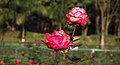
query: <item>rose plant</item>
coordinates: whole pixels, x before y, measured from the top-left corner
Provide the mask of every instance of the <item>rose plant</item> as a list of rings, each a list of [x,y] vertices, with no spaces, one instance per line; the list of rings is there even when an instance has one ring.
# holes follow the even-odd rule
[[[42,42],[46,44],[48,48],[53,49],[56,51],[56,53],[54,65],[58,64],[57,63],[58,54],[60,54],[57,52],[61,51],[64,53],[66,53],[63,51],[70,48],[70,46],[75,46],[72,41],[73,41],[73,37],[76,29],[76,25],[78,25],[82,26],[82,27],[86,25],[88,20],[88,16],[86,12],[83,8],[75,7],[71,9],[68,14],[66,14],[67,19],[67,23],[70,24],[74,24],[74,29],[72,35],[73,36],[70,36],[63,31],[64,30],[55,31],[51,34],[47,33],[45,35],[47,40],[42,40]],[[66,65],[66,58],[65,61],[64,65]]]
[[[47,39],[48,40],[42,40],[42,42],[43,42],[50,48],[55,50],[56,52],[56,57],[54,65],[56,65],[57,60],[58,56],[59,51],[58,53],[59,50],[64,50],[68,48],[72,43],[70,40],[70,36],[67,34],[62,30],[58,31],[54,31],[51,36],[49,33],[46,33],[45,35]]]

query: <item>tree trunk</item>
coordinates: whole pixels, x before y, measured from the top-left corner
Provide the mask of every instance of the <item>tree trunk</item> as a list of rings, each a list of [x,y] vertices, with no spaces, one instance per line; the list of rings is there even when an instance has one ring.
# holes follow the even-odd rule
[[[100,44],[99,48],[104,49],[104,44],[105,46],[104,41],[104,34],[102,32],[100,35]]]
[[[85,37],[87,35],[88,27],[87,25],[82,31],[82,36]]]
[[[103,17],[104,13],[102,12],[104,12],[101,8],[101,28],[100,41],[100,47],[99,48],[103,49],[105,44],[104,41],[104,28],[105,22],[104,24],[105,20],[104,22],[104,15]]]
[[[23,24],[22,29],[22,38],[25,38],[25,29]]]
[[[23,24],[22,29],[22,37],[21,42],[25,42],[26,41],[25,38],[25,28]],[[23,44],[22,43],[22,45],[23,45]]]
[[[12,31],[15,31],[15,27],[13,25],[12,27]]]
[[[107,19],[105,27],[105,35],[107,36],[108,35],[109,25],[109,21]]]
[[[117,36],[120,36],[120,22],[118,22],[117,34]]]
[[[109,7],[108,12],[106,15],[107,16],[104,16],[105,21],[104,19],[105,25],[105,35],[107,36],[108,35],[109,25],[111,21],[111,18],[109,13],[110,9]]]
[[[100,17],[101,16],[97,15],[96,20],[96,32],[99,36],[100,32]]]

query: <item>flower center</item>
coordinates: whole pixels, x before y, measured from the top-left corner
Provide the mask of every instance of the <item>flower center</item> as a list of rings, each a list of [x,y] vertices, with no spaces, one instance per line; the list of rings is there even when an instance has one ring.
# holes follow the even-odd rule
[[[74,22],[78,20],[79,20],[79,18],[73,17],[71,17],[70,20]]]

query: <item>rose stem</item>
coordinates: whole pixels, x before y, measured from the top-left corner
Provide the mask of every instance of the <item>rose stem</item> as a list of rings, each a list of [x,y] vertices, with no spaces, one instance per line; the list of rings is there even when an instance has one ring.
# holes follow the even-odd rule
[[[74,28],[72,34],[72,39],[74,35],[76,30],[76,24],[74,24]]]
[[[64,65],[66,65],[66,54],[64,52]]]
[[[56,53],[55,58],[54,65],[57,65],[58,59],[59,52],[57,50]]]

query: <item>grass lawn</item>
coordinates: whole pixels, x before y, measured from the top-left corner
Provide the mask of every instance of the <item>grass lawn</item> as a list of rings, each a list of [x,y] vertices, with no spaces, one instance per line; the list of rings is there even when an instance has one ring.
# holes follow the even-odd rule
[[[5,41],[4,45],[8,45],[13,46],[20,45],[21,43],[20,32],[19,31],[15,31],[13,32],[9,31],[3,34],[0,34],[0,41]],[[78,43],[93,45],[99,45],[99,36],[97,35],[90,35],[85,37],[80,36],[76,36],[75,35],[74,40],[77,39],[79,39],[73,43],[80,44]],[[26,32],[26,37],[25,38],[27,43],[28,41],[28,45],[30,43],[36,42],[39,42],[41,44],[42,43],[41,40],[44,39],[45,39],[45,38],[44,34],[32,32]],[[117,46],[119,45],[120,46],[119,42],[120,44],[120,40],[116,41],[116,40],[115,36],[109,35],[110,36],[105,36],[105,45],[114,45],[112,46],[116,45],[114,46],[118,45]]]

